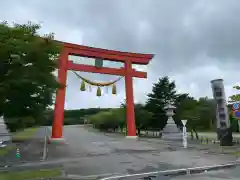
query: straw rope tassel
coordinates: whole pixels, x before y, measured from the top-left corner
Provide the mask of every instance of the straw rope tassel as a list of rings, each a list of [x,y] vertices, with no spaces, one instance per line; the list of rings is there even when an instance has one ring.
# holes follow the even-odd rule
[[[82,91],[86,91],[86,88],[85,81],[82,81],[80,89]]]
[[[101,90],[99,86],[98,85],[97,92],[97,96],[100,97],[101,95]]]
[[[112,94],[115,95],[116,95],[117,91],[116,90],[116,86],[117,85],[113,84],[112,89]]]

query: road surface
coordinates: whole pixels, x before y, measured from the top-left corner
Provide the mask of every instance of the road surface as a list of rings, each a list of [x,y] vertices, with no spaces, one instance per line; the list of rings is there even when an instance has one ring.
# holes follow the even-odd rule
[[[169,178],[169,180],[239,180],[240,178],[240,167],[238,167],[231,169],[227,169],[215,171],[212,171],[204,173],[193,175],[181,176]]]
[[[159,175],[154,178],[151,179],[156,180],[227,180],[239,180],[240,178],[240,167],[238,167],[231,169],[227,169],[214,171],[202,172],[204,173],[189,175],[184,175],[172,177],[170,176],[163,176]],[[127,177],[123,179],[121,180],[135,180],[142,179],[139,177]]]
[[[194,149],[184,149],[180,147],[169,148],[169,145],[164,144],[161,140],[157,141],[149,141],[146,139],[130,139],[120,136],[108,136],[88,128],[84,128],[84,126],[64,126],[64,137],[67,143],[64,147],[59,146],[55,149],[62,151],[61,159],[66,159],[61,162],[68,176],[87,176],[91,177],[98,176],[109,176],[123,174],[128,174],[141,173],[153,171],[160,171],[164,170],[175,169],[198,166],[202,166],[226,163],[235,160],[235,157],[224,155],[217,155],[207,154],[207,152]]]

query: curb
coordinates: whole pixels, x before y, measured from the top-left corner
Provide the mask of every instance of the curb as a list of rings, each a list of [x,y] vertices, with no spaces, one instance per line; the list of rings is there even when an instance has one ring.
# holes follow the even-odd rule
[[[3,167],[0,167],[0,172],[7,172],[16,171],[20,171],[24,170],[29,169],[33,170],[41,168],[49,168],[62,167],[62,165],[60,164],[42,164],[44,165],[34,166],[17,166],[7,165]],[[36,163],[40,162],[42,161],[39,161]]]
[[[240,164],[240,162],[232,162],[232,163],[209,166],[206,166],[190,168],[185,168],[172,170],[158,171],[145,173],[133,174],[128,174],[124,175],[107,177],[100,179],[101,180],[110,180],[124,178],[129,177],[133,177],[144,178],[151,177],[151,178],[159,176],[176,176],[185,175],[196,174],[204,172],[211,171],[228,168],[233,168]]]

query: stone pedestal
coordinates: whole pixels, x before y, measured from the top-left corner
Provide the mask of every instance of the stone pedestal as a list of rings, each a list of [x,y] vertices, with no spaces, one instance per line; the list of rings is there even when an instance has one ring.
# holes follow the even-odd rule
[[[218,137],[219,135],[220,145],[223,146],[232,146],[233,144],[233,139],[232,132],[231,128],[225,128],[223,129],[217,129]]]
[[[3,117],[0,117],[0,141],[11,141],[11,139],[10,134],[5,124]]]
[[[182,135],[181,131],[177,127],[172,117],[169,117],[167,123],[162,132],[162,136],[164,140],[177,140],[182,141]]]

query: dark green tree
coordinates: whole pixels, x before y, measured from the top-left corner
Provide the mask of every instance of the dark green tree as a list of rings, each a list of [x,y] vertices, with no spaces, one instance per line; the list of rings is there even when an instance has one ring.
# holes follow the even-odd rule
[[[40,120],[46,108],[53,104],[53,94],[59,86],[53,73],[57,67],[57,58],[59,54],[61,46],[53,40],[53,34],[49,34],[42,37],[36,32],[41,28],[38,24],[29,23],[24,25],[16,24],[10,26],[6,23],[0,23],[0,72],[1,70],[0,79],[0,110],[1,115],[4,115],[6,123],[9,129],[14,131],[20,128],[25,128],[25,126],[31,126],[37,123],[36,121]],[[20,118],[23,123],[18,123]],[[9,120],[7,119],[15,119],[15,121]]]
[[[201,97],[203,98],[199,98],[198,102],[200,121],[198,125],[198,129],[203,131],[210,130],[212,127],[215,130],[214,126],[216,125],[216,105],[214,100],[206,97]]]
[[[170,81],[168,77],[166,76],[161,78],[160,78],[157,83],[154,84],[152,89],[152,93],[148,94],[148,99],[146,104],[146,108],[148,111],[153,113],[153,117],[152,117],[150,125],[153,128],[158,128],[163,129],[166,124],[167,120],[165,109],[164,109],[167,104],[170,103],[175,104],[177,97],[175,81]]]
[[[146,110],[144,105],[140,104],[135,104],[135,112],[136,126],[138,135],[140,135],[140,131],[145,129],[149,129],[147,128],[149,127],[151,122],[151,118],[153,117],[153,113],[150,112]]]
[[[182,123],[181,120],[185,119],[183,118],[183,114],[185,110],[189,110],[191,108],[192,110],[192,104],[193,106],[192,102],[196,102],[193,97],[191,97],[187,94],[179,94],[176,99],[175,106],[176,106],[174,118],[176,123],[179,127],[182,127]]]
[[[140,134],[140,130],[145,129],[146,129],[150,126],[152,115],[153,117],[153,114],[145,109],[145,106],[143,104],[137,103],[139,104],[134,104],[135,114],[136,128],[138,132],[136,133]],[[126,114],[126,103],[125,101],[121,104],[121,109],[122,107],[124,114],[124,118]],[[124,119],[126,119],[125,117]]]
[[[200,121],[200,117],[198,105],[198,101],[191,97],[189,97],[185,99],[179,104],[179,106],[177,110],[176,116],[181,120],[187,120],[187,127],[188,129],[191,133],[192,139],[193,137],[193,131],[198,139],[198,134],[196,129]]]
[[[190,97],[185,97],[185,98],[181,100],[176,111],[176,119],[180,119],[178,120],[184,119],[188,120],[187,123],[188,130],[189,130],[193,133],[194,132],[196,136],[198,139],[198,135],[197,131],[207,131],[212,129],[216,118],[215,113],[215,104],[214,100],[206,98],[207,97],[201,98],[198,99],[200,100],[195,100],[194,98]],[[193,136],[193,134],[192,134],[192,138]]]

